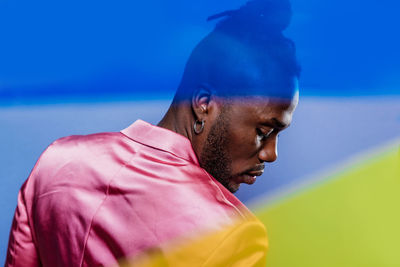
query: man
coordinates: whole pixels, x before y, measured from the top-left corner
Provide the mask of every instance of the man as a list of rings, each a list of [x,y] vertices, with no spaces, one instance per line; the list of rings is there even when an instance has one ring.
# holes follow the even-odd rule
[[[253,184],[263,172],[265,162],[274,162],[277,157],[277,139],[279,132],[289,126],[298,100],[297,80],[299,71],[292,42],[283,36],[282,32],[288,25],[291,13],[288,1],[253,0],[238,10],[226,12],[211,18],[225,17],[208,36],[201,41],[190,57],[172,105],[157,127],[140,120],[118,133],[104,133],[85,136],[72,136],[60,139],[50,145],[37,162],[30,176],[21,189],[11,232],[6,266],[91,266],[119,264],[124,259],[135,260],[146,254],[162,256],[164,264],[194,266],[214,265],[249,266],[264,264],[267,244],[264,228],[233,194],[242,183]],[[199,245],[181,245],[184,239]],[[189,251],[175,247],[193,247]]]

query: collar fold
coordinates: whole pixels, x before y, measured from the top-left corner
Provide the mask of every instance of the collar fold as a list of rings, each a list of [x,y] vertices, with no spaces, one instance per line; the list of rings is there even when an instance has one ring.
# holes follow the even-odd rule
[[[192,147],[190,140],[183,136],[177,133],[167,129],[161,127],[155,126],[142,120],[137,120],[132,124],[128,127],[120,131],[125,135],[129,138],[144,145],[148,146],[171,153],[179,157],[189,161],[197,165],[199,165],[197,157]]]

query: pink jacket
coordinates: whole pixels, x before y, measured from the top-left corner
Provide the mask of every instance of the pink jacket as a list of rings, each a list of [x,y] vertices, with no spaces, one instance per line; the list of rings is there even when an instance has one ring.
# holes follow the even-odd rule
[[[178,238],[189,235],[201,229],[217,230],[232,222],[233,217],[244,217],[246,209],[243,204],[203,169],[199,165],[195,154],[188,139],[171,131],[147,123],[140,120],[120,132],[95,134],[86,136],[72,136],[59,139],[49,146],[38,160],[29,177],[20,190],[17,207],[10,235],[6,266],[92,266],[116,264],[119,259],[134,256]]]

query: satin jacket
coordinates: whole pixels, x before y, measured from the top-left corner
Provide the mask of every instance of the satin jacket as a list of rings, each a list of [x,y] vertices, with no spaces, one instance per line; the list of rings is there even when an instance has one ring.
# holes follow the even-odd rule
[[[239,200],[203,169],[199,165],[197,158],[188,139],[174,132],[138,120],[133,124],[120,132],[95,134],[86,136],[72,136],[59,139],[49,146],[40,157],[18,195],[18,202],[10,235],[6,266],[106,266],[119,264],[122,259],[131,259],[148,251],[163,251],[166,244],[183,237],[193,236],[206,229],[208,232],[219,231],[234,223],[237,218],[252,218],[251,214]],[[264,262],[266,246],[266,236],[264,226],[258,226],[257,242],[262,245],[257,248],[258,257],[257,264]],[[246,248],[250,243],[242,234],[235,242]],[[206,255],[202,255],[197,263],[201,265],[210,260],[211,251]],[[228,252],[225,258],[233,258]],[[233,249],[231,253],[236,254],[237,250]]]

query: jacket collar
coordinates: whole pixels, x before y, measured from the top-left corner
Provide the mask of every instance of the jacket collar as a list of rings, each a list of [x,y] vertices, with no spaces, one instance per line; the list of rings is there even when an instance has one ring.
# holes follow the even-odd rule
[[[189,161],[197,165],[199,165],[197,157],[192,147],[190,140],[183,136],[177,133],[167,129],[161,127],[155,126],[151,124],[141,120],[137,120],[132,124],[128,127],[120,131],[125,135],[129,138],[144,145],[148,146],[171,153],[179,157]]]

